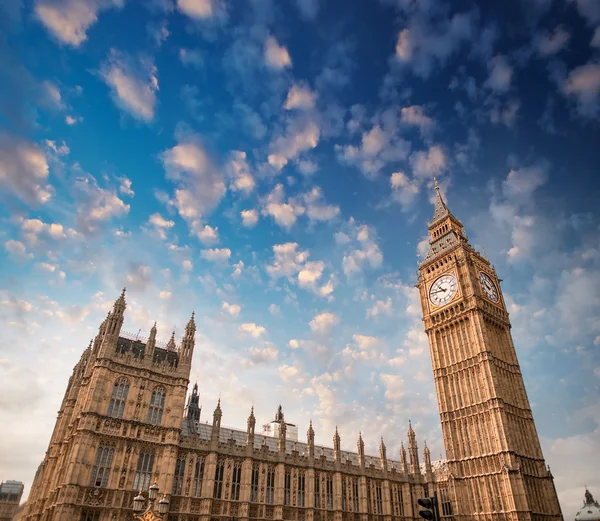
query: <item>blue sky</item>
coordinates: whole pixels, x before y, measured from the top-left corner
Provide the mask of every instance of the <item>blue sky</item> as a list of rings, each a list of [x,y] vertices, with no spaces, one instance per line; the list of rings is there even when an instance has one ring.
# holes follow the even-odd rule
[[[329,445],[338,424],[344,449],[355,449],[359,430],[373,455],[383,435],[390,455],[396,455],[411,417],[421,446],[425,439],[435,455],[443,451],[428,350],[414,285],[418,256],[426,251],[426,225],[432,213],[433,177],[437,178],[453,212],[463,221],[472,244],[486,253],[500,274],[513,325],[514,338],[546,458],[552,468],[566,518],[572,518],[583,497],[583,485],[600,490],[595,461],[600,447],[600,232],[598,160],[600,101],[600,4],[593,0],[533,0],[497,3],[392,0],[344,2],[336,0],[156,0],[143,3],[130,0],[0,0],[0,317],[1,418],[10,428],[0,432],[1,479],[21,479],[28,488],[46,447],[70,371],[124,285],[127,289],[126,331],[146,335],[156,319],[160,338],[180,337],[193,309],[199,326],[191,380],[198,379],[204,419],[209,419],[220,394],[226,424],[243,428],[252,403],[262,424],[270,420],[280,402],[303,436],[312,417],[317,443]]]

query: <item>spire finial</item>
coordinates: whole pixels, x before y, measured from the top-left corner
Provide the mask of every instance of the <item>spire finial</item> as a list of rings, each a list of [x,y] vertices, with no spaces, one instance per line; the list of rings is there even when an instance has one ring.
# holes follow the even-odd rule
[[[439,192],[439,185],[437,179],[437,177],[434,177],[433,182],[434,180],[434,186],[435,190],[438,190]]]

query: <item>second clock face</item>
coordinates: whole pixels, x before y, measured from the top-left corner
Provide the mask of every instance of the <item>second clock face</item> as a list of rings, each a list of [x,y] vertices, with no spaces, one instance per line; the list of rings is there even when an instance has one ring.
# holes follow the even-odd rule
[[[498,292],[495,285],[490,277],[484,272],[479,272],[479,279],[481,287],[484,293],[490,300],[494,302],[498,302]]]
[[[455,296],[458,287],[456,278],[453,275],[447,274],[438,278],[432,285],[429,292],[429,298],[432,303],[437,306],[442,306],[448,303]]]

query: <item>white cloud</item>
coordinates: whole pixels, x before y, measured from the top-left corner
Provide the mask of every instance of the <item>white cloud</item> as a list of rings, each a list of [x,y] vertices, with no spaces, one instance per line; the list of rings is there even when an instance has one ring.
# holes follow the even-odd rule
[[[475,30],[476,14],[472,12],[455,14],[452,18],[441,17],[435,22],[422,15],[423,10],[418,12],[409,19],[408,26],[399,32],[396,47],[395,57],[397,64],[403,67],[410,67],[415,74],[426,79],[437,66],[442,67],[451,55],[458,51],[462,44],[469,41]]]
[[[430,179],[440,174],[446,169],[447,163],[446,155],[443,149],[440,145],[433,145],[426,151],[419,151],[412,154],[410,161],[413,169],[413,173],[416,178],[425,179]]]
[[[379,268],[383,261],[383,255],[374,237],[374,231],[366,225],[356,225],[354,219],[350,218],[347,224],[347,228],[348,234],[344,234],[351,241],[346,243],[347,248],[342,261],[342,267],[347,279],[355,275],[360,274],[367,265],[374,269]],[[336,241],[338,240],[336,235]]]
[[[218,243],[219,241],[218,227],[213,227],[206,225],[198,231],[197,234],[198,239],[204,244],[209,245]]]
[[[158,213],[154,213],[149,217],[148,224],[150,224],[155,232],[162,240],[166,240],[167,237],[166,230],[171,228],[175,225],[174,221],[165,219]]]
[[[239,331],[245,334],[249,335],[254,338],[258,338],[266,334],[266,329],[262,326],[260,326],[254,323],[244,323],[239,326]]]
[[[270,304],[269,307],[269,313],[273,316],[279,316],[281,315],[281,311],[278,305],[274,304]]]
[[[431,130],[434,126],[434,122],[432,118],[426,114],[423,107],[418,105],[401,108],[401,118],[404,123],[411,125],[417,126],[420,130],[422,134],[425,134]]]
[[[45,142],[46,146],[56,154],[60,156],[67,155],[71,152],[69,148],[63,140],[61,144],[57,145],[55,141],[46,139]]]
[[[36,144],[20,137],[0,132],[0,187],[7,191],[28,204],[45,203],[51,198],[52,188],[46,184],[49,172],[49,165],[43,150]]]
[[[83,121],[83,118],[81,117],[75,117],[70,115],[66,115],[68,116],[65,116],[65,123],[70,126],[74,125]]]
[[[295,118],[288,120],[285,133],[279,135],[273,140],[269,146],[270,152],[267,159],[270,166],[279,171],[283,169],[289,161],[297,157],[302,153],[315,148],[318,145],[321,133],[319,125],[316,120],[311,117],[304,118]]]
[[[510,88],[513,75],[513,69],[508,62],[507,58],[502,55],[498,55],[488,62],[489,75],[484,84],[484,86],[497,93],[506,93]]]
[[[297,349],[299,348],[301,344],[298,340],[294,339],[292,339],[288,342],[288,346],[292,349]]]
[[[111,49],[107,60],[101,68],[101,75],[106,84],[111,88],[112,97],[116,105],[121,109],[131,114],[134,118],[149,123],[154,117],[155,108],[158,85],[157,68],[149,57],[134,58],[115,49]]]
[[[562,84],[562,90],[565,95],[576,103],[576,107],[579,114],[585,117],[592,118],[598,115],[600,91],[600,62],[590,62],[572,70]]]
[[[20,222],[21,230],[27,243],[31,246],[35,246],[42,240],[42,236],[54,240],[61,240],[67,237],[65,230],[61,224],[57,223],[45,223],[39,219],[21,219]],[[73,230],[68,230],[72,234]]]
[[[230,185],[231,190],[235,192],[242,192],[248,195],[254,190],[256,183],[250,171],[245,152],[241,151],[233,151],[231,154],[226,166],[226,169],[231,180]]]
[[[159,293],[159,298],[163,300],[168,300],[172,297],[172,293],[170,291],[164,290]]]
[[[215,167],[204,148],[199,136],[192,134],[179,136],[178,144],[162,153],[161,158],[168,178],[177,183],[174,200],[169,203],[176,207],[180,215],[188,224],[192,233],[197,233],[203,228],[201,219],[210,213],[218,204],[226,192],[226,187],[222,172]]]
[[[382,315],[391,316],[392,312],[392,300],[388,297],[385,301],[381,300],[377,300],[372,307],[367,310],[367,317],[376,317]]]
[[[119,7],[124,3],[120,0],[38,0],[35,5],[35,14],[52,35],[62,43],[77,47],[81,45],[87,38],[87,30],[97,22],[99,11],[113,7]]]
[[[241,309],[241,306],[237,304],[230,304],[227,302],[223,302],[221,307],[223,311],[224,311],[233,317],[238,317],[240,313]]]
[[[248,349],[249,355],[249,365],[252,366],[262,363],[271,363],[276,361],[278,357],[279,351],[275,346],[271,345],[267,345],[266,347],[260,348],[254,346]]]
[[[79,230],[85,233],[92,233],[98,231],[99,224],[127,214],[130,209],[130,205],[123,202],[116,193],[116,189],[112,188],[103,188],[99,186],[95,178],[87,173],[75,179],[74,188],[78,198],[77,218]]]
[[[20,241],[11,239],[4,242],[4,249],[11,255],[17,258],[33,257],[33,254],[28,254],[25,244]]]
[[[127,287],[135,291],[145,291],[151,283],[151,268],[147,265],[139,263],[140,264],[132,264],[129,269],[126,275]]]
[[[383,373],[379,375],[381,383],[382,383],[385,389],[384,395],[387,401],[396,401],[404,397],[405,393],[404,379],[400,375]]]
[[[263,204],[262,214],[273,218],[278,225],[286,230],[290,230],[297,220],[297,217],[305,213],[305,208],[298,202],[293,199],[289,199],[285,203],[285,198],[284,189],[282,184],[278,184],[266,198]]]
[[[306,214],[310,220],[319,221],[328,221],[333,219],[340,214],[340,208],[336,206],[326,204],[321,190],[318,186],[314,188],[302,196],[305,205]]]
[[[126,177],[124,177],[120,179],[120,181],[119,192],[123,194],[132,197],[136,194],[135,193],[131,188],[132,184],[132,181]]]
[[[213,249],[207,249],[201,251],[201,257],[211,262],[220,263],[226,263],[231,255],[231,250],[228,248],[217,248]]]
[[[401,172],[394,172],[390,178],[390,183],[392,190],[392,196],[394,200],[398,202],[403,206],[409,206],[413,203],[421,188],[419,182],[413,179],[409,179],[405,173]]]
[[[177,0],[177,7],[180,12],[197,21],[205,21],[213,19],[217,19],[222,21],[226,19],[227,15],[227,6],[224,0]]]
[[[317,93],[313,91],[305,84],[293,84],[289,91],[284,105],[284,109],[289,110],[298,109],[305,110],[314,108],[317,97]]]
[[[566,48],[567,45],[570,39],[570,34],[563,28],[565,27],[559,25],[554,29],[553,33],[544,32],[536,38],[536,46],[538,54],[543,57],[554,55]]]
[[[250,228],[254,227],[257,224],[259,217],[257,210],[253,209],[248,210],[244,210],[240,212],[241,217],[243,226]]]
[[[264,57],[266,64],[272,68],[277,69],[283,69],[291,66],[292,62],[290,56],[286,47],[280,45],[275,38],[271,36],[265,41]]]
[[[581,15],[590,25],[594,25],[600,22],[600,6],[596,0],[574,0],[577,6],[578,10]]]
[[[309,326],[312,331],[316,334],[321,335],[328,335],[332,331],[333,327],[339,323],[339,319],[334,313],[328,312],[324,312],[314,316],[314,318],[310,321]]]

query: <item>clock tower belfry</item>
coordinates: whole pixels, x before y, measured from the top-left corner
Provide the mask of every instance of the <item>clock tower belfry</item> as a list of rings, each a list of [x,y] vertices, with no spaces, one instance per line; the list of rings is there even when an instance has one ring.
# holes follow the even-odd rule
[[[475,520],[496,521],[562,521],[562,515],[551,472],[546,467],[510,331],[511,326],[497,275],[492,265],[469,244],[461,222],[448,210],[436,182],[436,198],[434,216],[428,227],[430,240],[429,252],[419,266],[417,287],[420,294],[425,331],[428,337],[444,442],[450,475],[450,491],[453,498],[453,512],[457,521]]]

